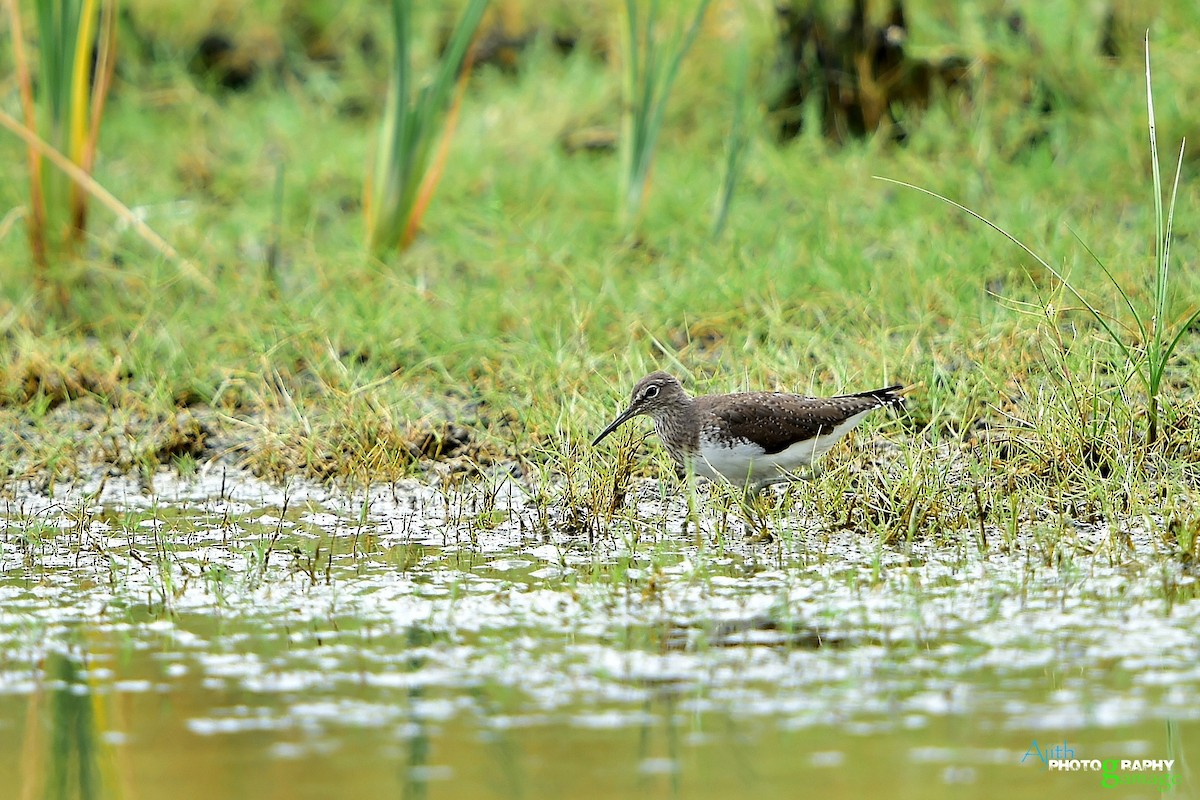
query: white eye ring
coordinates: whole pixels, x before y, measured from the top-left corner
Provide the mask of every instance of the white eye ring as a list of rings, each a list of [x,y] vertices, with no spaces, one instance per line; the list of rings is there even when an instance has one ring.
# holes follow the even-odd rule
[[[644,397],[646,399],[652,399],[658,396],[660,390],[658,386],[652,385],[645,390]]]

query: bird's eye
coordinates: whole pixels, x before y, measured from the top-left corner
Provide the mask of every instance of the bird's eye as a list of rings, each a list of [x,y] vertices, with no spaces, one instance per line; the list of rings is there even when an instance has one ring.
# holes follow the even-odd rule
[[[658,386],[654,385],[648,387],[644,393],[644,399],[652,399],[658,396],[660,390]]]

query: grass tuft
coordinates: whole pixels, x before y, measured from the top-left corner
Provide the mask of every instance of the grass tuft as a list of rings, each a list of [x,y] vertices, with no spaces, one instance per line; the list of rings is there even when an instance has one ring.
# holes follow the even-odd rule
[[[647,0],[644,13],[638,0],[625,0],[622,51],[624,55],[623,111],[620,143],[619,224],[627,233],[636,226],[646,196],[658,138],[662,128],[667,103],[683,59],[695,41],[710,0],[700,0],[686,29],[677,29],[667,42],[660,39],[658,0]]]
[[[94,166],[103,113],[115,66],[117,0],[38,0],[35,7],[38,36],[39,71],[35,85],[25,59],[17,0],[9,0],[9,11],[17,73],[27,131],[42,131],[42,139],[86,174],[90,174]],[[42,152],[30,145],[30,238],[39,279],[44,282],[50,246],[78,247],[86,230],[87,195],[80,185],[61,170],[43,171],[41,162]],[[40,119],[34,108],[35,102],[41,107]]]
[[[1200,316],[1200,308],[1191,311],[1173,323],[1167,321],[1168,301],[1171,292],[1170,265],[1172,230],[1184,152],[1182,143],[1171,189],[1171,200],[1164,213],[1161,175],[1159,165],[1151,75],[1149,39],[1147,33],[1145,67],[1147,104],[1155,215],[1154,241],[1155,247],[1155,267],[1153,281],[1153,302],[1150,308],[1140,306],[1134,293],[1128,292],[1114,276],[1112,271],[1078,235],[1072,232],[1118,293],[1128,313],[1128,321],[1123,322],[1100,310],[1097,300],[1091,298],[1063,272],[1009,231],[977,212],[934,191],[903,181],[877,176],[881,180],[914,189],[943,201],[987,225],[1021,248],[1078,301],[1124,358],[1127,372],[1116,388],[1121,389],[1130,378],[1137,377],[1145,392],[1146,442],[1151,446],[1159,441],[1162,394],[1167,367],[1181,340]],[[1043,302],[1041,311],[1048,317],[1054,317],[1053,307]]]
[[[487,0],[470,0],[458,21],[428,85],[417,86],[412,52],[416,41],[411,18],[411,0],[391,0],[391,28],[394,45],[390,81],[373,176],[366,184],[364,201],[368,246],[377,254],[396,248],[405,249],[411,244],[442,174],[468,73],[463,69],[470,45],[487,6]],[[433,147],[440,136],[441,146],[434,158]]]

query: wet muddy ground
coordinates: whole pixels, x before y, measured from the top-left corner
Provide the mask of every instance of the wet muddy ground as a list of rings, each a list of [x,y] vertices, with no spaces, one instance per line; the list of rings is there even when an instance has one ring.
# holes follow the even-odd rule
[[[565,533],[553,509],[517,480],[446,491],[416,480],[353,494],[297,482],[284,488],[216,469],[186,481],[162,472],[147,487],[126,479],[18,491],[0,507],[0,771],[19,776],[23,794],[36,797],[49,781],[90,779],[102,796],[328,796],[333,789],[365,796],[588,796],[793,797],[798,792],[843,796],[1093,796],[1104,787],[1120,796],[1195,795],[1200,764],[1200,614],[1195,569],[1163,555],[1138,524],[1057,531],[1053,548],[1032,528],[1015,549],[981,551],[977,531],[946,535],[938,545],[893,545],[792,515],[771,543],[747,543],[700,498],[701,537],[683,528],[687,504],[648,481],[636,485],[635,512],[579,536]],[[1101,770],[1050,771],[1042,757],[1061,744],[1078,761],[1098,760]],[[1121,759],[1170,759],[1170,769],[1121,770]]]

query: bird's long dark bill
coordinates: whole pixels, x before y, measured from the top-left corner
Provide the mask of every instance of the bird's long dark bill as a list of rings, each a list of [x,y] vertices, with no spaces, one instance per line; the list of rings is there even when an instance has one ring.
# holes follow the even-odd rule
[[[628,408],[601,432],[592,442],[592,446],[596,446],[609,435],[623,424],[636,415],[633,408]]]

